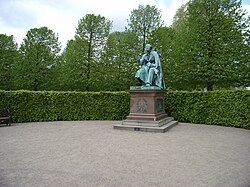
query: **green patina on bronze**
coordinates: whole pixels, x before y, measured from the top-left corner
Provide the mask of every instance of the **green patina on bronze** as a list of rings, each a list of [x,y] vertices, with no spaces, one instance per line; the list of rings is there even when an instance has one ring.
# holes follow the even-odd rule
[[[145,88],[152,89],[151,86],[160,88],[161,89],[165,89],[165,85],[164,83],[162,69],[159,56],[157,52],[153,50],[151,45],[149,44],[147,44],[145,48],[145,52],[146,52],[142,57],[138,57],[137,61],[140,66],[140,69],[137,71],[135,76],[137,80],[141,83],[141,89]]]

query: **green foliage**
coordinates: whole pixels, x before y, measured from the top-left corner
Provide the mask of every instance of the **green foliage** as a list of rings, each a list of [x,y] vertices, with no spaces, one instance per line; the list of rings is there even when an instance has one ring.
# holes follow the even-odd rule
[[[173,22],[171,27],[176,30],[178,30],[176,31],[183,29],[181,28],[185,27],[185,25],[187,18],[187,13],[186,8],[187,10],[188,3],[187,3],[183,5],[177,10],[173,19]]]
[[[124,119],[128,115],[129,109],[129,94],[125,92],[52,92],[40,91],[36,92],[32,91],[0,91],[0,108],[9,108],[12,114],[12,118],[13,122],[33,122],[37,121],[78,120],[119,120]]]
[[[137,9],[132,10],[128,22],[129,29],[137,33],[137,37],[138,36],[140,40],[142,45],[139,47],[141,47],[141,51],[144,52],[144,48],[150,37],[152,32],[163,26],[163,22],[161,19],[161,13],[159,9],[154,6],[146,5],[147,6],[141,5],[139,5]]]
[[[166,86],[169,87],[173,87],[172,84],[173,80],[175,80],[174,73],[171,71],[175,71],[176,69],[173,56],[174,48],[174,42],[176,35],[175,30],[171,28],[166,27],[162,27],[152,32],[152,35],[149,41],[158,53],[160,57],[162,68]]]
[[[36,92],[32,91],[0,91],[0,108],[9,108],[12,113],[13,122],[51,121],[84,120],[121,120],[126,118],[129,113],[129,93],[125,92],[56,92],[40,91]],[[201,92],[196,91],[192,92],[182,91],[172,92],[170,91],[165,93],[165,104],[166,110],[169,116],[173,116],[177,120],[183,122],[189,122],[203,124],[219,125],[246,128],[250,130],[250,91],[238,90],[236,91],[223,91]]]
[[[64,84],[69,90],[90,91],[96,91],[96,85],[97,81],[101,79],[98,69],[100,65],[101,61],[101,56],[103,52],[107,39],[111,29],[112,23],[104,17],[100,15],[88,14],[79,20],[78,25],[76,29],[75,39],[68,42],[66,49],[63,54],[62,62],[61,67],[63,73],[61,79]]]
[[[47,27],[29,29],[17,53],[17,45],[14,40],[13,36],[0,35],[0,89],[7,90],[23,89],[28,90],[87,91],[123,91],[137,84],[134,78],[137,66],[136,57],[142,53],[146,43],[151,43],[160,56],[166,86],[170,89],[181,90],[196,90],[230,89],[237,87],[245,87],[250,85],[250,66],[249,62],[250,56],[250,17],[245,18],[246,14],[242,9],[240,0],[192,0],[178,10],[174,18],[172,27],[163,27],[160,10],[154,6],[146,5],[139,5],[137,9],[132,10],[129,16],[128,25],[125,32],[111,32],[112,22],[100,15],[88,14],[79,20],[74,39],[69,41],[63,53],[59,55],[60,47],[58,37]]]
[[[14,40],[14,37],[12,36],[8,36],[4,34],[0,34],[0,89],[7,90],[9,90],[13,88],[13,69],[18,56],[17,48],[17,44]]]
[[[183,122],[187,122],[205,124],[218,125],[238,127],[250,129],[250,91],[239,90],[237,91],[222,91],[202,92],[198,91],[190,92],[185,91],[171,92],[167,92],[165,100],[166,104],[166,110],[169,111],[169,115]]]
[[[138,44],[138,40],[134,32],[128,31],[124,32],[115,32],[110,34],[102,56],[102,60],[100,64],[99,69],[101,79],[99,79],[98,86],[100,90],[119,91],[128,90],[131,85],[136,85],[135,77],[136,67],[137,69],[136,57],[139,53]]]
[[[250,69],[249,62],[250,55],[249,38],[249,22],[244,17],[246,12],[241,9],[241,2],[235,0],[231,1],[225,0],[193,0],[188,5],[184,19],[182,19],[181,29],[177,30],[177,35],[175,43],[175,59],[177,63],[177,68],[179,70],[174,73],[182,78],[176,80],[176,85],[180,84],[185,86],[190,89],[206,87],[209,91],[214,89],[215,87],[228,88],[235,86],[245,85],[249,84],[249,73]]]
[[[57,60],[60,50],[60,45],[58,41],[58,36],[56,36],[54,32],[46,27],[42,27],[40,28],[36,28],[30,29],[27,33],[26,37],[23,41],[19,50],[21,58],[17,64],[15,68],[15,82],[19,89],[36,90],[34,91],[41,90],[48,90],[53,89],[54,81],[56,77],[54,73],[57,66]]]
[[[60,77],[59,75],[60,83],[60,90],[79,91],[85,90],[85,86],[84,85],[86,81],[85,77],[83,75],[86,69],[82,59],[83,59],[82,54],[84,54],[81,49],[79,45],[79,42],[76,42],[76,40],[69,40],[67,44],[66,48],[62,54],[59,63],[59,67]]]

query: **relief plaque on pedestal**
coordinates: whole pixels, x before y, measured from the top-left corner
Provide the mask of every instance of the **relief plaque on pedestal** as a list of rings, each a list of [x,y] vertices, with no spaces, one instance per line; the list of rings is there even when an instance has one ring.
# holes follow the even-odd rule
[[[179,123],[172,118],[174,117],[170,117],[165,113],[164,96],[165,91],[158,89],[153,88],[155,87],[150,87],[143,89],[137,89],[137,87],[130,87],[130,112],[126,119],[122,121],[122,125],[114,125],[114,129],[128,130],[137,131],[160,132],[164,132],[175,125]]]

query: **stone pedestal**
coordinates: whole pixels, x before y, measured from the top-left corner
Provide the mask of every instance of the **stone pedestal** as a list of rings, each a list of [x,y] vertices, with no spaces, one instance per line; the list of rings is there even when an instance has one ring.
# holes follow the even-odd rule
[[[171,127],[179,123],[172,118],[173,117],[168,117],[165,112],[164,99],[164,94],[165,92],[157,87],[147,87],[143,88],[139,87],[130,87],[130,112],[126,120],[123,120],[121,125],[114,126],[114,129],[130,130],[137,131],[163,132],[164,132]]]

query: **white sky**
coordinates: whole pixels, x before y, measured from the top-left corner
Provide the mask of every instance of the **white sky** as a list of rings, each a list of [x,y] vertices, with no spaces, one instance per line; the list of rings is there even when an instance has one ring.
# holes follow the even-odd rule
[[[67,41],[74,38],[76,28],[79,20],[87,14],[94,14],[103,16],[113,22],[113,31],[123,31],[129,18],[129,15],[133,9],[137,9],[139,5],[154,5],[161,10],[162,18],[166,26],[170,26],[176,11],[181,5],[186,3],[189,0],[0,0],[0,34],[13,35],[18,43],[20,45],[28,30],[32,28],[37,28],[45,26],[52,30],[59,35],[59,40],[64,48],[66,45]],[[250,0],[243,0],[243,8],[250,12]]]

